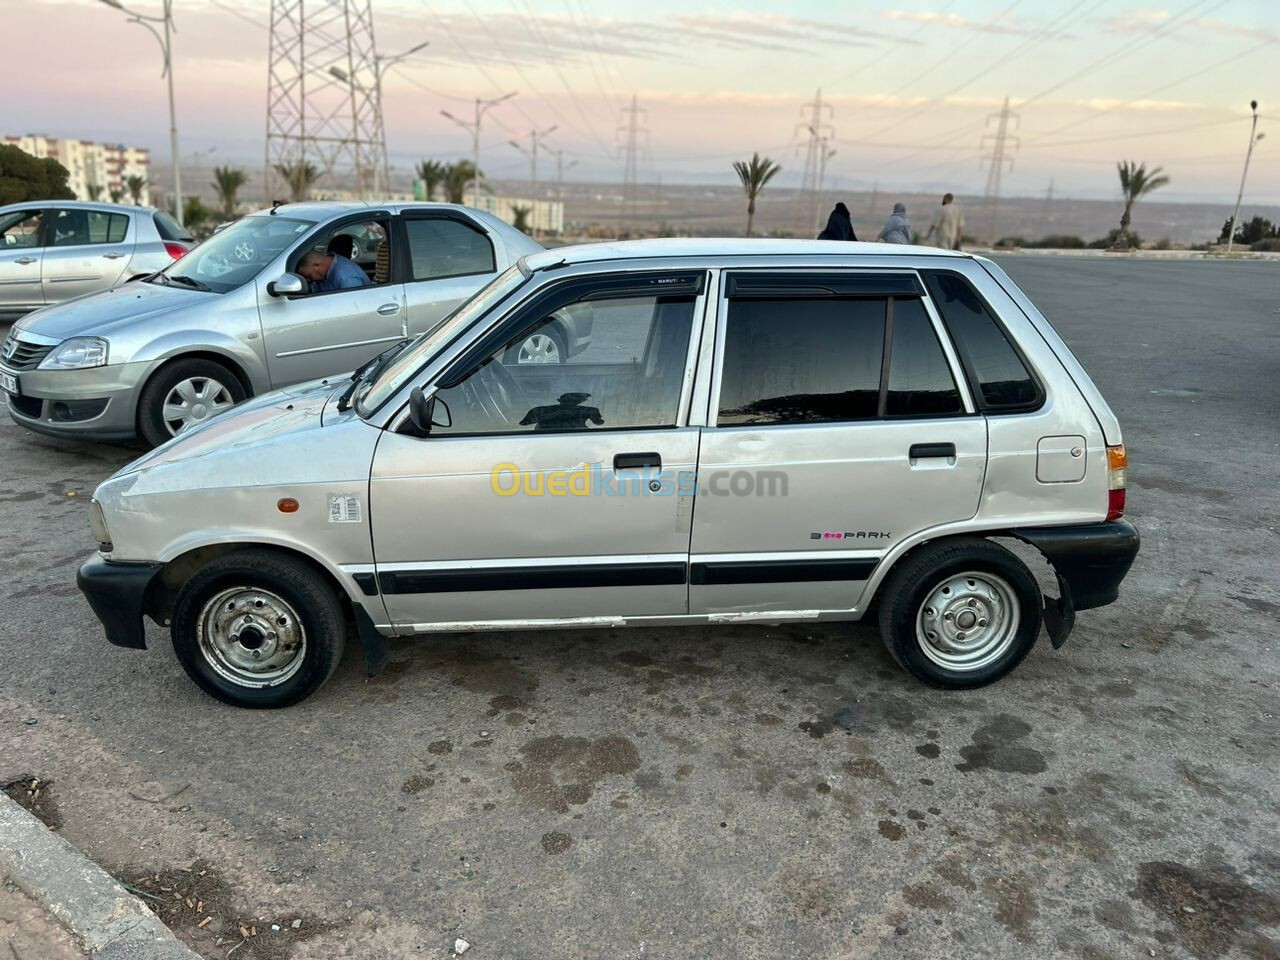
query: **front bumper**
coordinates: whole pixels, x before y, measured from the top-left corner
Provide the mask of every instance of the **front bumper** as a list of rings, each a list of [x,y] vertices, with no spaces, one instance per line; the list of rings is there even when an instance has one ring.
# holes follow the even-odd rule
[[[96,554],[82,565],[77,574],[77,584],[104,628],[107,640],[115,645],[144,650],[146,645],[142,615],[146,591],[152,580],[164,565],[160,563],[108,561]]]
[[[11,418],[20,425],[34,432],[60,437],[81,436],[107,440],[129,439],[136,435],[137,398],[150,366],[147,362],[108,365],[80,370],[14,370],[0,362],[0,370],[19,378],[20,396],[5,396]]]

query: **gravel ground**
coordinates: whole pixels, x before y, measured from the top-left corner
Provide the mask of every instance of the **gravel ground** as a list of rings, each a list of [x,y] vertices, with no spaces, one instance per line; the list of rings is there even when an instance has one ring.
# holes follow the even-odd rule
[[[174,927],[206,957],[445,957],[462,936],[474,958],[667,957],[1274,957],[1280,954],[1280,832],[1277,828],[1278,512],[1280,271],[1271,263],[1011,258],[1002,261],[1073,345],[1120,416],[1131,456],[1129,508],[1145,544],[1117,605],[1084,614],[1063,651],[1042,642],[1012,678],[978,692],[943,693],[922,688],[893,665],[870,624],[450,636],[394,646],[387,671],[367,681],[354,644],[330,684],[298,708],[267,714],[230,709],[202,696],[180,671],[163,632],[151,627],[146,653],[110,648],[74,586],[74,570],[91,548],[85,508],[95,483],[135,454],[124,447],[53,442],[0,423],[0,521],[7,536],[0,637],[0,782],[33,776],[49,782],[64,836],[124,880],[162,885],[197,863],[220,911],[216,928],[175,910]]]

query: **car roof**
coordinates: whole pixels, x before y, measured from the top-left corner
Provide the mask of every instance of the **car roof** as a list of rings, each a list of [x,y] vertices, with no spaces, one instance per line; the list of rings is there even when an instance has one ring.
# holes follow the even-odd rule
[[[49,199],[45,200],[32,200],[15,203],[0,207],[0,211],[38,207],[44,208],[52,206],[64,209],[96,210],[106,212],[123,212],[156,213],[156,208],[148,206],[138,206],[130,204],[60,199]]]
[[[472,216],[484,212],[464,205],[428,202],[393,202],[381,203],[369,201],[321,201],[283,202],[274,208],[265,208],[252,212],[248,216],[260,216],[271,215],[273,209],[281,216],[320,221],[339,215],[367,211],[388,211],[394,213],[417,210],[434,212],[453,211],[464,212]]]
[[[761,238],[663,238],[592,243],[554,248],[525,257],[525,264],[533,271],[580,263],[620,260],[641,260],[682,258],[786,256],[805,257],[838,255],[849,256],[888,256],[921,255],[939,257],[968,258],[969,254],[930,246],[862,242]]]

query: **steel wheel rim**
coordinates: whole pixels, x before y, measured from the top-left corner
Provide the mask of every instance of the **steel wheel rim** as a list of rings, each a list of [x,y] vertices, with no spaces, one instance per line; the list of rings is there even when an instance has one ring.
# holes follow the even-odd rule
[[[991,572],[967,571],[941,579],[929,591],[920,606],[916,620],[917,641],[923,654],[935,664],[951,671],[970,672],[985,668],[1005,654],[1012,645],[1020,623],[1020,607],[1017,595],[1005,579]]]
[[[277,685],[288,680],[298,672],[306,656],[307,642],[305,628],[293,607],[277,594],[257,587],[237,586],[222,591],[206,603],[199,616],[198,631],[200,651],[206,662],[219,676],[238,686],[257,689]]]
[[[546,334],[539,333],[529,336],[521,345],[517,361],[519,363],[560,363],[560,351],[558,345],[552,337]]]
[[[161,415],[166,429],[171,436],[175,436],[189,428],[231,408],[235,402],[227,386],[213,377],[188,377],[174,385],[166,396],[162,406]]]

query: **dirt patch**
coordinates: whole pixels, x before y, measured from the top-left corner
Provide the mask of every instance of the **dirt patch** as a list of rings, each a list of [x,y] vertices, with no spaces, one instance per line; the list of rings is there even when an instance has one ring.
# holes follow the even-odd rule
[[[965,762],[954,765],[957,770],[966,773],[984,769],[1005,773],[1034,774],[1044,772],[1048,766],[1044,756],[1038,751],[1015,743],[1032,733],[1032,727],[1023,720],[1008,714],[999,714],[978,728],[972,736],[972,743],[961,748],[960,752]]]
[[[333,928],[335,924],[298,912],[290,912],[279,916],[255,915],[236,900],[234,887],[203,862],[198,861],[190,867],[157,872],[140,869],[125,869],[116,872],[116,877],[126,889],[138,896],[177,936],[203,956],[222,958],[232,955],[239,960],[286,960],[296,944]]]
[[[559,832],[550,832],[543,834],[540,845],[547,854],[556,855],[564,852],[572,846],[573,838],[566,834]]]
[[[402,792],[407,795],[415,796],[425,790],[433,786],[435,782],[433,778],[421,775],[413,775],[405,781],[401,788]]]
[[[906,886],[902,890],[904,899],[907,904],[916,909],[947,909],[953,905],[953,900],[940,892],[929,883],[919,883]]]
[[[916,746],[915,751],[921,756],[927,759],[936,759],[940,756],[941,750],[940,746],[936,743],[925,743]]]
[[[761,726],[776,726],[782,723],[781,717],[770,713],[759,713],[755,715],[755,723]]]
[[[627,666],[639,668],[651,666],[654,662],[651,657],[641,652],[632,650],[619,653],[616,658],[619,662]]]
[[[451,684],[481,694],[518,696],[536,689],[540,682],[536,676],[507,657],[487,654],[473,649],[439,649],[424,646],[408,659],[389,661],[374,683],[397,684],[411,678],[434,674],[447,678]]]
[[[878,822],[878,830],[881,836],[893,841],[902,840],[906,835],[906,829],[900,824],[892,820],[883,819]]]
[[[428,753],[441,756],[446,755],[452,752],[453,746],[451,742],[447,740],[438,740],[429,744],[427,748]]]
[[[1199,957],[1218,957],[1228,952],[1232,946],[1258,934],[1256,927],[1269,927],[1280,924],[1280,898],[1245,884],[1232,868],[1222,865],[1194,868],[1174,862],[1160,861],[1140,863],[1135,894],[1146,906],[1171,922],[1185,946]]]
[[[1025,875],[1019,874],[1014,876],[996,877],[983,884],[985,889],[996,894],[997,900],[994,918],[1012,932],[1019,941],[1030,944],[1036,942],[1030,931],[1031,921],[1037,916],[1038,910],[1035,900],[1031,893],[1029,880]]]
[[[491,715],[495,715],[500,712],[505,711],[522,709],[528,706],[527,702],[520,697],[509,694],[503,694],[490,699],[489,703],[491,710]]]
[[[4,784],[4,792],[22,807],[35,816],[51,830],[57,830],[63,825],[56,801],[50,791],[51,782],[35,776],[24,776]]]
[[[595,787],[605,776],[631,773],[640,767],[639,753],[631,741],[621,737],[606,737],[593,740],[581,737],[552,736],[536,739],[520,749],[522,760],[508,764],[514,786],[527,802],[542,809],[565,813],[570,805],[583,804],[590,798]]]
[[[841,766],[844,773],[851,777],[863,779],[872,779],[885,781],[889,779],[883,766],[877,760],[866,758],[846,761]]]

